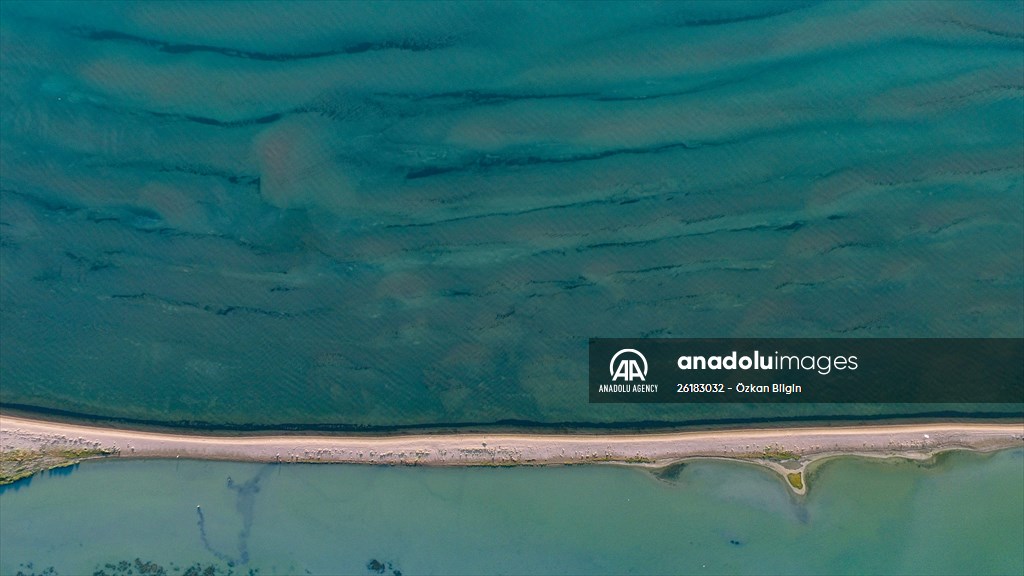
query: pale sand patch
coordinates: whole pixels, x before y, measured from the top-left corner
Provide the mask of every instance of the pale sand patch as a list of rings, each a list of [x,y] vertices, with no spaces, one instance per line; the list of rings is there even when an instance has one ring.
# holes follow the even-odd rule
[[[1024,445],[1024,423],[947,423],[723,430],[663,433],[588,435],[578,434],[452,434],[381,436],[223,436],[158,433],[75,425],[0,415],[0,446],[1,450],[71,448],[109,449],[119,458],[184,458],[276,462],[304,462],[464,466],[481,465],[616,463],[657,467],[692,458],[730,458],[757,462],[779,472],[785,480],[787,473],[801,472],[803,486],[799,488],[787,483],[798,495],[807,491],[804,470],[809,462],[826,457],[845,454],[879,457],[928,458],[939,452],[955,449],[987,451]],[[780,461],[791,461],[788,468]]]

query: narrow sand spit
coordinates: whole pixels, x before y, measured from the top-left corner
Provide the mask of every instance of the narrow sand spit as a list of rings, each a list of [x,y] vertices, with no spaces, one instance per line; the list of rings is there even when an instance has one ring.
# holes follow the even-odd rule
[[[0,447],[3,451],[68,449],[109,450],[118,458],[184,458],[276,462],[325,462],[400,465],[432,465],[451,466],[484,465],[615,463],[659,467],[690,458],[732,458],[757,462],[781,473],[795,493],[804,494],[803,469],[813,460],[844,454],[880,457],[928,458],[939,452],[956,449],[987,451],[1024,445],[1024,423],[1002,424],[972,423],[949,423],[726,430],[663,433],[586,435],[574,434],[454,434],[383,436],[219,436],[158,433],[65,424],[0,415]]]

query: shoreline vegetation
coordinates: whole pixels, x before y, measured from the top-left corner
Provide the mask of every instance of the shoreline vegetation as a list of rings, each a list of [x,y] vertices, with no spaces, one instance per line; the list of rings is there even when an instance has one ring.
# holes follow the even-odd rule
[[[90,459],[116,455],[113,450],[100,448],[66,448],[62,447],[54,448],[44,447],[36,448],[17,448],[9,450],[5,447],[0,450],[0,486],[11,484],[19,480],[30,477],[39,472],[49,470],[73,466],[86,459]]]
[[[472,433],[398,436],[217,436],[162,433],[95,427],[0,415],[0,485],[11,483],[45,470],[73,465],[91,458],[174,458],[291,463],[336,463],[423,466],[524,466],[600,464],[637,466],[659,471],[693,459],[726,459],[753,463],[773,470],[796,495],[807,494],[809,464],[842,455],[927,460],[950,450],[990,451],[1024,446],[1024,423],[940,423],[746,429],[613,435],[553,434],[480,434]]]

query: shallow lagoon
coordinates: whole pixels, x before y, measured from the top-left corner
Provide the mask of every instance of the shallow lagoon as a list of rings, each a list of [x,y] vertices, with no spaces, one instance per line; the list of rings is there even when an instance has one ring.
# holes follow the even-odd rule
[[[191,461],[115,461],[84,464],[68,473],[41,475],[3,490],[0,500],[0,574],[41,572],[52,565],[61,574],[91,573],[106,564],[139,557],[167,568],[215,564],[242,574],[257,568],[260,574],[370,574],[367,565],[373,558],[405,574],[562,574],[643,573],[746,574],[923,573],[1020,574],[1024,560],[1024,449],[988,454],[952,453],[930,464],[845,458],[823,463],[810,477],[811,491],[804,500],[791,495],[776,475],[750,465],[718,461],[689,462],[673,478],[660,478],[641,470],[610,466],[452,469],[326,465],[277,465]],[[202,505],[204,545],[196,504]]]

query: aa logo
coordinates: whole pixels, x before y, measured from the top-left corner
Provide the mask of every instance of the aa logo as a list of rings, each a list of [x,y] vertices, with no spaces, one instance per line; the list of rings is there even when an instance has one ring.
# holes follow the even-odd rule
[[[612,358],[609,367],[609,371],[612,377],[613,382],[623,378],[626,382],[631,382],[635,378],[644,381],[648,371],[648,365],[646,359],[643,354],[634,349],[622,349],[615,354]]]

